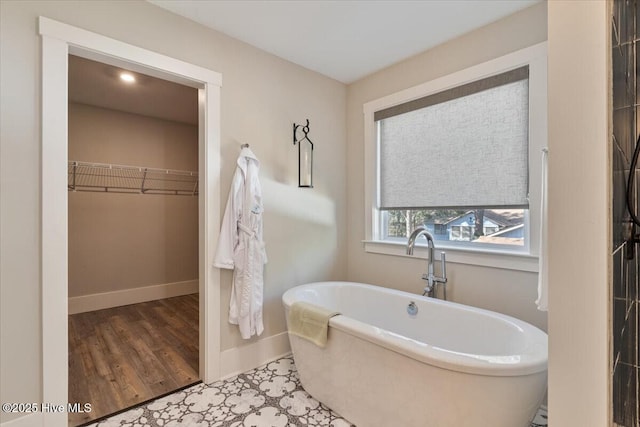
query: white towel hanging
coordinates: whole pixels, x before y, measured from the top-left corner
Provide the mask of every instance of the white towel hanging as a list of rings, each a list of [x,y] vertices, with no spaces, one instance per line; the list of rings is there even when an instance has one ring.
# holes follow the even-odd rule
[[[548,311],[548,264],[547,241],[547,213],[548,167],[548,148],[542,148],[542,155],[541,180],[540,210],[540,226],[539,247],[538,292],[538,298],[535,302],[539,311]]]

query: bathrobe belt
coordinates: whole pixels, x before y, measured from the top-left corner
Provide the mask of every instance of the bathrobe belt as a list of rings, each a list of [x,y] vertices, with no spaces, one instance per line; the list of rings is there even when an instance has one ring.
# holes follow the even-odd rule
[[[237,224],[239,230],[250,236],[250,237],[257,238],[256,232],[252,229],[249,227],[239,222]]]
[[[264,242],[259,240],[258,237],[257,232],[252,229],[249,227],[239,222],[237,224],[239,230],[241,231],[258,242],[260,248],[264,250],[265,246]],[[264,258],[266,261],[266,254],[263,253]]]

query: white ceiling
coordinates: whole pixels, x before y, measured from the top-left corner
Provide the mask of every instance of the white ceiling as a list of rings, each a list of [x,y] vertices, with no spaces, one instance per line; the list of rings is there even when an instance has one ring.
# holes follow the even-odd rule
[[[350,83],[381,69],[520,10],[531,6],[541,0],[362,0],[358,1],[334,0],[146,0],[154,4],[295,63],[345,83]]]

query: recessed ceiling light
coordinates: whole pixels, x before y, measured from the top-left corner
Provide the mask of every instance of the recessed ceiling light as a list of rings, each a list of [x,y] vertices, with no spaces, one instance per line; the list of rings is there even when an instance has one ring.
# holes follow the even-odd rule
[[[131,73],[123,72],[119,74],[121,79],[122,80],[128,83],[131,83],[135,82],[135,78]]]

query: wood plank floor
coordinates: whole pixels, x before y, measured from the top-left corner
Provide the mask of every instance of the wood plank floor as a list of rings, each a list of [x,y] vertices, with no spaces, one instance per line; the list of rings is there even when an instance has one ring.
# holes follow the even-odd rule
[[[182,296],[90,312],[69,315],[69,403],[91,403],[91,413],[69,413],[69,426],[76,426],[146,401],[193,383],[199,380],[199,315],[198,294]]]

